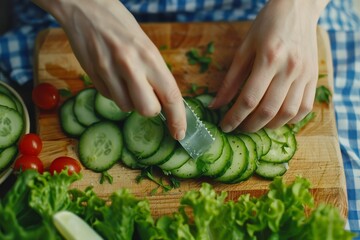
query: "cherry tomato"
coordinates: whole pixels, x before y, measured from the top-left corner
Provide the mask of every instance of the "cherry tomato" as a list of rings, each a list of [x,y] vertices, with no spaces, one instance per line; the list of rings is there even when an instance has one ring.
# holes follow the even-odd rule
[[[49,170],[52,175],[54,174],[54,172],[60,173],[63,170],[67,168],[68,170],[68,174],[70,175],[75,172],[78,173],[81,171],[81,166],[79,162],[75,159],[70,157],[64,156],[63,157],[59,157],[53,160],[51,164],[50,165]]]
[[[14,166],[14,171],[17,172],[25,171],[31,169],[38,171],[39,173],[43,173],[44,171],[44,166],[42,162],[37,156],[21,155],[20,157],[16,159]]]
[[[39,155],[42,149],[42,141],[40,137],[37,134],[33,133],[30,133],[23,135],[20,139],[18,144],[19,152],[24,155],[28,155],[35,156]]]
[[[57,107],[59,103],[60,99],[60,95],[58,90],[56,87],[49,83],[41,83],[37,85],[33,88],[32,95],[32,99],[36,106],[44,110],[51,110]]]

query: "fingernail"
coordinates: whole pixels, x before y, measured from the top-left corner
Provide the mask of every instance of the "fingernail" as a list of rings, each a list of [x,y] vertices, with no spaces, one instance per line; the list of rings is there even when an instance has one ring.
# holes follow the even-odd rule
[[[221,128],[223,132],[227,133],[232,131],[233,129],[234,128],[230,125],[222,125]]]
[[[181,131],[178,131],[175,137],[179,142],[181,140],[184,139],[185,135],[185,131],[183,130],[179,130]]]

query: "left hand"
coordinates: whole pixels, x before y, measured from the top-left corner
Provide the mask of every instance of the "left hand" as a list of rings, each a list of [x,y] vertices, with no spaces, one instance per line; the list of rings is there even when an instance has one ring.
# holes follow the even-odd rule
[[[275,128],[285,124],[299,121],[312,109],[318,76],[317,23],[321,11],[316,8],[320,5],[324,8],[326,4],[314,4],[313,0],[307,2],[288,0],[270,0],[257,17],[242,44],[236,52],[228,73],[211,107],[216,108],[229,103],[236,95],[238,99],[223,118],[220,125],[224,132],[229,132],[237,128],[243,131],[253,132],[265,127]]]

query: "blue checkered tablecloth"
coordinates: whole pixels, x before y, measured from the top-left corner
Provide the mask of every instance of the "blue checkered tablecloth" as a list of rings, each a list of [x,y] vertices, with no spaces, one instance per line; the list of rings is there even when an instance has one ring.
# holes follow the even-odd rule
[[[360,234],[360,108],[360,19],[353,11],[352,0],[331,0],[318,23],[329,32],[334,68],[334,89],[333,100],[335,109],[339,139],[345,171],[347,187],[349,211],[348,216],[348,228]],[[259,11],[265,4],[267,0],[123,0],[124,5],[132,12],[139,21],[188,21],[247,20],[254,19]],[[21,84],[32,80],[32,57],[35,38],[38,32],[44,28],[58,26],[53,18],[35,6],[28,0],[12,0],[13,6],[11,15],[13,24],[11,30],[0,37],[0,72],[11,81],[16,81]]]

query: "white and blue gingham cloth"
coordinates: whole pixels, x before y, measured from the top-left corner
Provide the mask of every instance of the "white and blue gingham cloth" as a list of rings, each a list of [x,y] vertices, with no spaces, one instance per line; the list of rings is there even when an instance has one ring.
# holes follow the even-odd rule
[[[348,226],[352,232],[360,233],[360,19],[353,11],[352,0],[331,0],[318,23],[329,32],[333,57],[334,73],[334,91],[333,98],[336,115],[339,139],[345,171],[347,187],[349,212],[348,213]],[[124,4],[135,16],[140,21],[178,21],[182,22],[191,21],[226,21],[249,20],[254,19],[259,11],[265,4],[267,0],[121,0]],[[11,15],[13,24],[11,30],[0,37],[0,72],[8,78],[21,84],[33,80],[32,67],[33,49],[36,35],[41,29],[58,25],[53,18],[33,5],[29,0],[12,0],[13,7]]]

